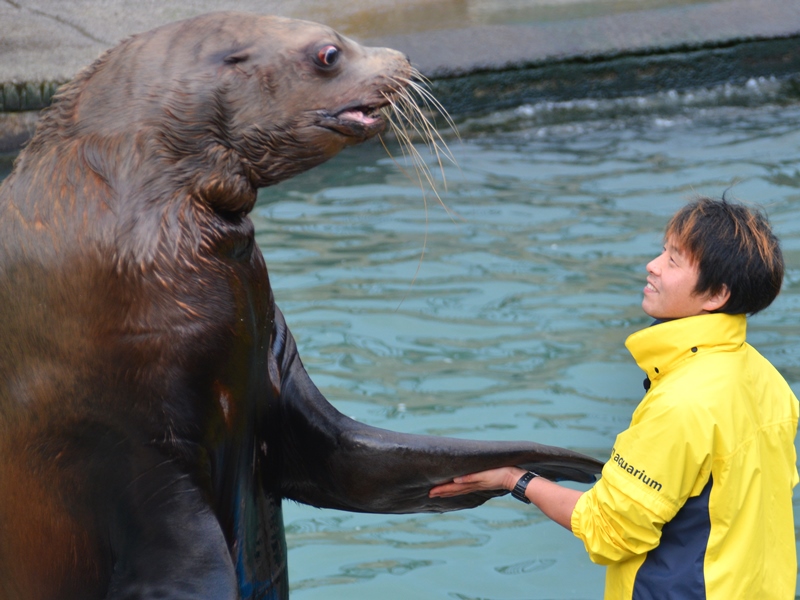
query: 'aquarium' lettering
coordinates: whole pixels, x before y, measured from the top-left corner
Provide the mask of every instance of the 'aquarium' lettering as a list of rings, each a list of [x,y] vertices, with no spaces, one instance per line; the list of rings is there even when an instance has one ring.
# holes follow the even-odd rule
[[[647,476],[644,469],[641,470],[636,468],[625,460],[620,454],[616,453],[615,448],[612,448],[613,462],[625,471],[644,483],[644,484],[657,491],[661,491],[662,487],[662,484]]]

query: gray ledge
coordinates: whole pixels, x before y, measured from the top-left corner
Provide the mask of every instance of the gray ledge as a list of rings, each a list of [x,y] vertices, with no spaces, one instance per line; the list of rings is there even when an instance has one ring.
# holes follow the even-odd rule
[[[404,51],[423,74],[432,80],[433,91],[452,114],[496,109],[541,100],[617,96],[714,85],[757,77],[796,78],[800,73],[800,2],[794,0],[678,0],[667,6],[665,0],[652,8],[580,18],[562,18],[514,24],[469,24],[458,18],[435,23],[403,27],[380,36],[368,35],[379,26],[392,25],[393,10],[440,11],[443,7],[418,0],[367,0],[335,10],[319,0],[188,0],[181,2],[149,0],[133,3],[122,0],[26,0],[0,0],[0,115],[0,152],[14,151],[25,138],[35,118],[25,113],[46,107],[56,88],[106,49],[131,34],[173,20],[213,10],[229,9],[246,10],[323,21],[367,44],[389,46]],[[373,21],[364,22],[363,14],[373,15]]]

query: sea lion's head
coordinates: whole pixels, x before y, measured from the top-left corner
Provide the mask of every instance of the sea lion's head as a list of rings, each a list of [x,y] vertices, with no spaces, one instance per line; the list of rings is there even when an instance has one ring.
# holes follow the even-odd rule
[[[381,132],[386,125],[381,111],[409,82],[414,72],[404,54],[386,48],[366,48],[322,25],[311,22],[234,12],[214,13],[178,22],[129,38],[78,76],[57,98],[70,113],[61,117],[61,132],[91,140],[101,151],[86,153],[95,171],[108,181],[119,179],[129,182],[137,166],[115,177],[109,156],[133,154],[158,163],[148,177],[159,180],[168,175],[172,184],[187,188],[214,209],[236,213],[251,209],[256,189],[283,180],[327,160],[347,146],[361,142]],[[119,149],[124,139],[132,143],[129,151]],[[115,144],[115,152],[103,152],[102,147]]]

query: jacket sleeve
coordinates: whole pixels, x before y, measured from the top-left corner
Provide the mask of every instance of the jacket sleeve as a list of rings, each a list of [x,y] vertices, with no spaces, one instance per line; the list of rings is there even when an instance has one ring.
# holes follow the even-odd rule
[[[571,522],[573,533],[582,540],[593,562],[607,564],[625,560],[652,550],[659,544],[663,525],[674,517],[688,498],[699,494],[708,480],[711,470],[711,447],[713,443],[708,432],[713,430],[713,425],[702,411],[702,403],[686,397],[655,395],[644,400],[634,413],[630,428],[618,435],[610,459],[604,467],[602,479],[580,498],[573,512]]]
[[[602,478],[590,491],[582,495],[572,514],[571,522],[573,534],[582,540],[591,560],[598,564],[606,565],[622,561],[637,555],[645,553],[658,545],[664,520],[657,514],[642,504],[636,502]]]

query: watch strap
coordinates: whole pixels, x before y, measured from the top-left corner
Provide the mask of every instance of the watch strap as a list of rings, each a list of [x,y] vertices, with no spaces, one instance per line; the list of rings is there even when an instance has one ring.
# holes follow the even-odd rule
[[[527,504],[531,503],[529,499],[525,496],[526,489],[530,481],[538,475],[529,471],[520,477],[511,493],[513,497]]]

